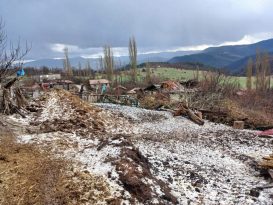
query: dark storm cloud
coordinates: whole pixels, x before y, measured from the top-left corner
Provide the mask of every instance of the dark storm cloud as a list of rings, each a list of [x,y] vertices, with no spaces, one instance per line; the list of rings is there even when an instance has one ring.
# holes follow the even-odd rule
[[[33,48],[30,56],[35,58],[40,57],[52,57],[57,55],[57,51],[50,52],[53,44],[63,44],[74,45],[80,48],[78,52],[90,47],[100,47],[105,44],[110,44],[115,47],[122,47],[127,46],[129,37],[134,34],[140,47],[163,47],[186,46],[204,44],[218,44],[228,41],[235,41],[239,40],[245,36],[260,33],[272,33],[273,29],[272,25],[273,13],[270,8],[273,8],[273,1],[269,0],[165,0],[51,0],[0,0],[0,13],[6,24],[6,29],[11,40],[16,40],[19,35],[21,39],[31,41]]]

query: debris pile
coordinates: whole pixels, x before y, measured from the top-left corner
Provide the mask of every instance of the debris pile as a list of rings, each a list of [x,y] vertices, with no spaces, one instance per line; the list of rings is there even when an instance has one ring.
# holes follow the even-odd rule
[[[168,94],[164,93],[156,93],[151,95],[147,95],[143,96],[140,100],[140,103],[141,107],[148,109],[156,109],[160,107],[164,106],[168,107],[170,104],[170,96]]]
[[[170,91],[168,92],[175,91],[180,91],[184,89],[182,85],[173,81],[172,81],[168,80],[170,81],[165,81],[161,83],[161,89],[163,89],[165,91]]]
[[[28,103],[22,93],[19,87],[17,87],[13,88],[13,86],[19,78],[15,77],[4,85],[3,84],[3,89],[0,85],[0,112],[8,115],[11,114],[17,113],[23,117],[25,117],[25,116],[21,109],[25,107]],[[14,94],[12,94],[11,90],[15,91],[14,92]]]
[[[34,127],[34,129],[29,129],[30,133],[42,132],[46,133],[60,131],[68,133],[75,133],[86,136],[87,135],[91,135],[95,133],[105,133],[109,131],[123,127],[126,122],[119,116],[115,116],[110,112],[106,112],[99,108],[91,105],[81,100],[67,91],[63,90],[54,90],[47,93],[38,99],[29,107],[32,111],[36,111],[33,118],[30,119],[30,125]],[[119,129],[122,133],[125,130]]]
[[[177,110],[174,112],[174,116],[186,116],[192,121],[199,125],[204,125],[205,122],[204,121],[202,118],[202,113],[198,112],[195,112],[188,107],[187,105],[180,103]]]
[[[197,87],[199,83],[198,80],[194,79],[191,79],[186,81],[180,82],[180,84],[189,89],[190,88],[196,88]]]

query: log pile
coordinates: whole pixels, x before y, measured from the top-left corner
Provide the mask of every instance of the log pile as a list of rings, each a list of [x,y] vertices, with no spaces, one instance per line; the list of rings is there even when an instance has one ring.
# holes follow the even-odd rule
[[[179,109],[175,111],[174,116],[178,116],[183,115],[181,116],[186,116],[192,121],[199,125],[204,125],[204,121],[201,117],[200,119],[201,116],[199,112],[195,112],[189,108],[186,104],[179,104],[178,108]]]
[[[160,108],[159,110],[165,111],[169,111],[170,112],[175,116],[183,116],[187,117],[192,121],[199,125],[204,125],[204,120],[202,118],[202,112],[198,111],[195,112],[189,108],[186,104],[179,103],[179,106],[178,104],[177,109],[168,109]]]
[[[19,87],[15,88],[14,91],[14,96],[12,96],[12,91],[11,93],[12,87],[18,79],[19,78],[14,78],[4,85],[0,92],[2,96],[1,95],[2,100],[1,101],[0,108],[1,112],[8,115],[10,114],[17,113],[21,115],[22,117],[26,117],[25,116],[21,110],[23,108],[29,104],[23,95]]]

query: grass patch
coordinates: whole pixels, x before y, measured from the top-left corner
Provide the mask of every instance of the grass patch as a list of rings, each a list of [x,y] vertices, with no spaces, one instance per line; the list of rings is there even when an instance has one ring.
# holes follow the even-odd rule
[[[71,162],[63,159],[57,158],[48,150],[44,146],[42,149],[36,145],[32,144],[23,144],[16,142],[16,139],[11,132],[0,124],[0,205],[21,204],[21,205],[38,204],[59,204],[99,204],[103,202],[110,204],[107,202],[115,203],[116,199],[111,198],[109,187],[104,178],[93,175],[86,171],[75,170]]]
[[[152,76],[152,77],[156,77],[156,78],[161,80],[161,81],[165,80],[184,81],[191,79],[195,77],[196,70],[181,69],[165,67],[160,67],[158,68],[151,68]],[[118,76],[118,82],[121,83],[126,83],[130,81],[130,77],[129,72],[131,71],[122,71]],[[238,82],[241,88],[245,89],[246,87],[246,77],[242,76],[231,76],[233,80]],[[141,67],[138,71],[137,75],[137,79],[140,83],[145,81],[146,72],[143,72],[143,70]],[[105,78],[105,75],[98,73],[97,72],[96,79]],[[202,72],[207,72],[199,70],[199,77],[202,78]],[[271,78],[271,85],[273,88],[273,75]],[[253,88],[255,88],[255,81],[253,76]],[[115,75],[114,78],[115,80]],[[86,79],[88,78],[83,78]]]
[[[63,171],[67,164],[63,161],[54,159],[46,153],[42,153],[32,145],[16,143],[14,136],[7,132],[7,133],[1,135],[0,154],[1,152],[0,169],[1,176],[0,193],[0,204],[64,204],[66,201],[66,194],[64,189],[60,185],[64,178]]]

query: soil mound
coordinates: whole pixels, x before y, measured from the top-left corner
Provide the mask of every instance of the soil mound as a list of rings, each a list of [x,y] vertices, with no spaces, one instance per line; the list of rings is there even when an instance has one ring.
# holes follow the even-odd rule
[[[93,105],[88,104],[87,102],[83,101],[78,97],[64,90],[54,90],[47,93],[34,102],[33,102],[30,110],[36,111],[29,124],[37,128],[29,132],[43,132],[43,133],[60,131],[70,133],[75,133],[82,135],[89,135],[97,133],[104,133],[118,127],[124,127],[124,120],[117,116]]]

